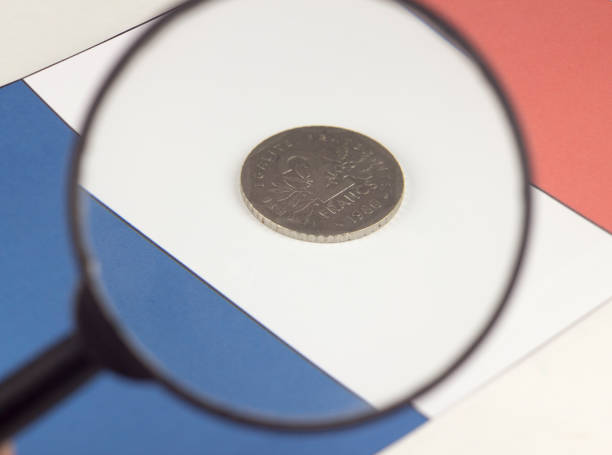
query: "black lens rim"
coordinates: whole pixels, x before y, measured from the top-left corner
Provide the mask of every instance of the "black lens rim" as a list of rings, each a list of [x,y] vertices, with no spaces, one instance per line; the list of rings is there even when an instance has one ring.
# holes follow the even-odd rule
[[[317,421],[286,421],[244,413],[205,400],[180,386],[148,361],[121,328],[120,324],[103,302],[92,267],[85,234],[81,228],[79,202],[79,172],[87,141],[97,110],[108,90],[135,53],[147,44],[166,24],[195,7],[213,0],[188,0],[171,10],[159,19],[138,38],[122,56],[103,83],[88,111],[82,132],[72,155],[68,191],[68,210],[70,233],[77,261],[85,284],[92,292],[101,314],[112,324],[118,338],[133,357],[150,372],[150,376],[191,405],[236,422],[266,429],[289,431],[326,431],[362,424],[391,414],[411,405],[414,399],[430,391],[449,376],[476,350],[491,331],[506,307],[515,285],[527,250],[532,214],[530,169],[527,149],[520,125],[504,89],[480,51],[459,32],[457,28],[435,11],[416,0],[393,0],[419,17],[471,59],[476,65],[487,82],[492,88],[502,106],[512,131],[516,147],[519,152],[523,177],[523,222],[520,243],[511,273],[499,303],[486,325],[467,348],[440,374],[399,401],[385,408],[341,419],[333,419]]]

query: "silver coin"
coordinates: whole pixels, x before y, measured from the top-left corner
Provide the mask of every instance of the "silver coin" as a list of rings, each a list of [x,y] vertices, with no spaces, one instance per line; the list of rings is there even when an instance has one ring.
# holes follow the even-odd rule
[[[311,126],[286,130],[263,141],[253,149],[244,162],[241,174],[241,188],[244,201],[255,217],[269,227],[293,238],[316,242],[337,242],[355,239],[374,232],[390,220],[399,207],[404,189],[403,175],[399,164],[390,152],[379,143],[362,134],[342,128],[323,126]]]

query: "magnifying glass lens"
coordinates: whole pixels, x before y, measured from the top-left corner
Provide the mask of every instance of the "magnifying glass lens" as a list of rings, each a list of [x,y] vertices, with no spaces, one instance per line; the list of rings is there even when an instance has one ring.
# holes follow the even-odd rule
[[[346,421],[382,411],[410,399],[446,375],[473,346],[499,313],[515,275],[525,236],[527,178],[514,127],[497,90],[470,52],[401,2],[370,0],[222,0],[196,3],[171,15],[132,50],[115,71],[95,105],[84,136],[79,165],[79,222],[83,246],[90,258],[88,273],[109,312],[114,314],[122,332],[162,382],[203,406],[251,419],[297,424]]]

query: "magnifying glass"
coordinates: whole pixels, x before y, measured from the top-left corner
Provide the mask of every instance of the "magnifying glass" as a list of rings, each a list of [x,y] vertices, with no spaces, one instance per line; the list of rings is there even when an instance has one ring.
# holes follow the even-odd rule
[[[203,409],[244,423],[278,429],[319,430],[360,423],[400,409],[450,375],[486,337],[507,302],[525,251],[530,211],[527,158],[518,123],[501,88],[481,56],[455,28],[419,2],[375,0],[215,0],[186,2],[153,24],[119,61],[96,96],[74,155],[69,199],[70,224],[83,280],[76,299],[76,331],[47,350],[0,384],[0,440],[18,431],[104,368],[132,378],[157,381],[177,396]],[[168,261],[190,277],[189,285],[168,275]],[[155,261],[146,251],[156,251],[168,260]],[[207,287],[207,300],[193,289]]]

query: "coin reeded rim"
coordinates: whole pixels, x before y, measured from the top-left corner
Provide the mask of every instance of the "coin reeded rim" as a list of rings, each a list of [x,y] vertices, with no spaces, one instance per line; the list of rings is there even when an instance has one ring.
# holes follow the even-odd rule
[[[405,185],[405,181],[400,167],[400,172],[404,183],[400,197],[393,208],[380,220],[364,228],[354,231],[350,231],[342,234],[328,235],[318,235],[302,233],[285,227],[275,222],[268,218],[256,209],[245,194],[242,184],[240,182],[240,190],[241,196],[246,206],[252,215],[266,226],[274,231],[294,239],[306,241],[314,243],[336,243],[359,239],[377,231],[392,219],[399,209],[404,199]]]

